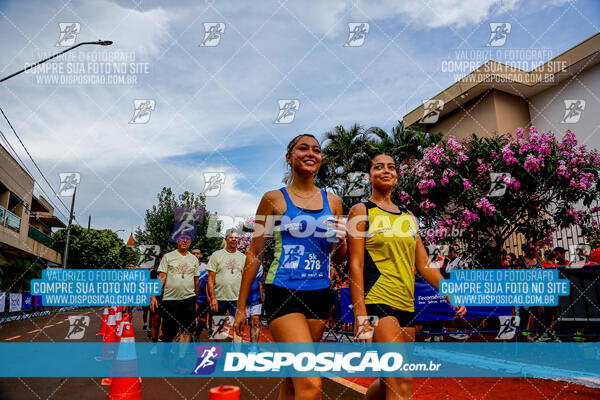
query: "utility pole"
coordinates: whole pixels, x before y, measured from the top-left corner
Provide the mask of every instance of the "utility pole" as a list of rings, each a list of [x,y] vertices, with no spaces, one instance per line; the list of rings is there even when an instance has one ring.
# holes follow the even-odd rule
[[[89,233],[91,222],[91,215],[89,215],[88,222],[87,232]]]
[[[67,268],[68,252],[69,243],[70,235],[70,231],[72,223],[73,217],[73,212],[75,199],[77,186],[75,186],[72,198],[72,201],[70,211],[70,215],[68,224],[67,229],[65,245],[63,256],[63,268]]]

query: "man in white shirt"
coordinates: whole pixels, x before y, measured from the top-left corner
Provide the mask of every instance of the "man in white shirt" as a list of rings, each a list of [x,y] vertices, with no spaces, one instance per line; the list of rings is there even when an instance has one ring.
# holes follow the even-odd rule
[[[198,259],[188,251],[191,243],[191,236],[187,233],[182,233],[177,239],[177,249],[164,255],[158,269],[158,278],[162,281],[163,297],[161,304],[163,342],[172,342],[177,333],[181,330],[180,343],[189,343],[195,326],[196,302],[199,290],[199,266]],[[183,366],[183,358],[188,346],[179,346],[179,358],[176,367],[182,373],[186,372]],[[152,295],[151,302],[152,311],[157,310],[158,304],[156,297]]]
[[[210,307],[213,315],[224,316],[228,314],[232,319],[235,315],[237,303],[241,282],[242,273],[244,266],[246,256],[237,250],[239,235],[235,230],[231,229],[227,231],[225,239],[226,243],[226,247],[213,253],[210,258],[206,269],[208,272],[208,295],[210,299]],[[233,336],[234,341],[238,341],[239,339],[234,331]],[[213,320],[213,329],[217,329]]]

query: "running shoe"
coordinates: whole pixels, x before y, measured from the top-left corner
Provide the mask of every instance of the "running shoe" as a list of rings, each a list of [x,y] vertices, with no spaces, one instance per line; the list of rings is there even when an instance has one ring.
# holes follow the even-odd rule
[[[533,342],[537,341],[537,335],[533,334],[531,334],[527,336],[527,340],[531,342]]]
[[[146,324],[143,325],[143,330],[148,330],[148,325]]]
[[[545,342],[550,341],[553,339],[546,333],[544,333],[535,341],[540,342]]]
[[[462,333],[457,333],[459,334],[450,334],[449,337],[450,337],[457,340],[463,340],[467,338],[468,337],[467,335]]]
[[[582,333],[581,331],[576,331],[573,337],[573,340],[579,342],[583,342],[584,340],[583,336],[582,335],[581,337]]]

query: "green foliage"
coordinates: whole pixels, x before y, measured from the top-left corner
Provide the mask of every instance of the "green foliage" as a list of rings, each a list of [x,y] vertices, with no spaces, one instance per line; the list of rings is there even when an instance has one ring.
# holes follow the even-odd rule
[[[369,171],[371,158],[378,154],[385,153],[393,157],[397,163],[409,162],[414,159],[422,158],[424,149],[441,141],[441,135],[431,135],[419,128],[403,129],[403,123],[399,121],[389,134],[379,127],[373,127],[366,130],[354,123],[348,130],[341,125],[326,133],[322,145],[322,163],[315,180],[316,185],[334,192],[341,198],[345,210],[349,210],[353,205],[369,198],[370,193],[367,191],[363,197],[346,197],[350,184],[349,174]]]
[[[42,270],[45,268],[40,264],[24,259],[17,259],[9,263],[3,264],[0,270],[0,287],[2,291],[9,292],[16,292],[29,291],[30,287],[30,281],[33,279],[37,279],[41,278]]]
[[[173,211],[174,207],[199,207],[205,210],[205,214],[199,224],[196,236],[193,240],[190,248],[200,248],[204,257],[210,256],[215,251],[219,249],[223,239],[219,237],[207,237],[207,233],[209,225],[208,211],[206,209],[205,196],[187,191],[176,197],[171,188],[164,187],[157,197],[158,203],[153,205],[151,209],[146,210],[146,214],[143,227],[139,227],[134,234],[134,239],[137,245],[143,244],[150,245],[160,245],[161,253],[165,253],[176,249],[176,244],[168,241],[175,223],[175,217]]]
[[[67,268],[94,269],[116,269],[125,267],[128,262],[136,262],[137,256],[134,251],[126,247],[122,240],[113,231],[106,229],[102,230],[90,229],[88,233],[87,229],[74,225],[71,228],[69,247],[68,263]],[[61,253],[63,252],[66,238],[66,228],[55,232],[52,236],[54,243],[54,249]]]

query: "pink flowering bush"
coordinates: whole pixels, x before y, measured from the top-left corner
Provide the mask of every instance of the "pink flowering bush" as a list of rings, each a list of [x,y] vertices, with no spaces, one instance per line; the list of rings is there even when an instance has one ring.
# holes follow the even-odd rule
[[[424,149],[423,157],[401,167],[394,199],[420,217],[425,228],[434,233],[426,237],[427,242],[465,244],[472,261],[484,267],[499,265],[500,251],[505,240],[516,232],[523,234],[528,243],[551,244],[551,235],[555,230],[577,224],[586,232],[598,225],[591,211],[600,198],[599,174],[600,170],[600,152],[579,145],[574,133],[568,130],[561,140],[551,133],[540,133],[533,126],[527,134],[522,130],[491,138],[472,137],[459,143],[454,137]],[[461,237],[449,237],[453,227],[462,228]],[[496,177],[494,188],[490,179]]]
[[[255,217],[249,217],[243,222],[239,224],[236,228],[239,235],[239,239],[238,243],[237,250],[245,254],[246,254],[250,246],[252,240],[252,236],[254,229]]]
[[[243,222],[239,224],[236,228],[239,235],[237,250],[247,255],[247,253],[252,241],[253,232],[254,232],[255,217],[249,217]],[[275,243],[273,237],[267,236],[264,252],[262,256],[262,264],[267,272],[273,260],[274,254],[274,247]]]

